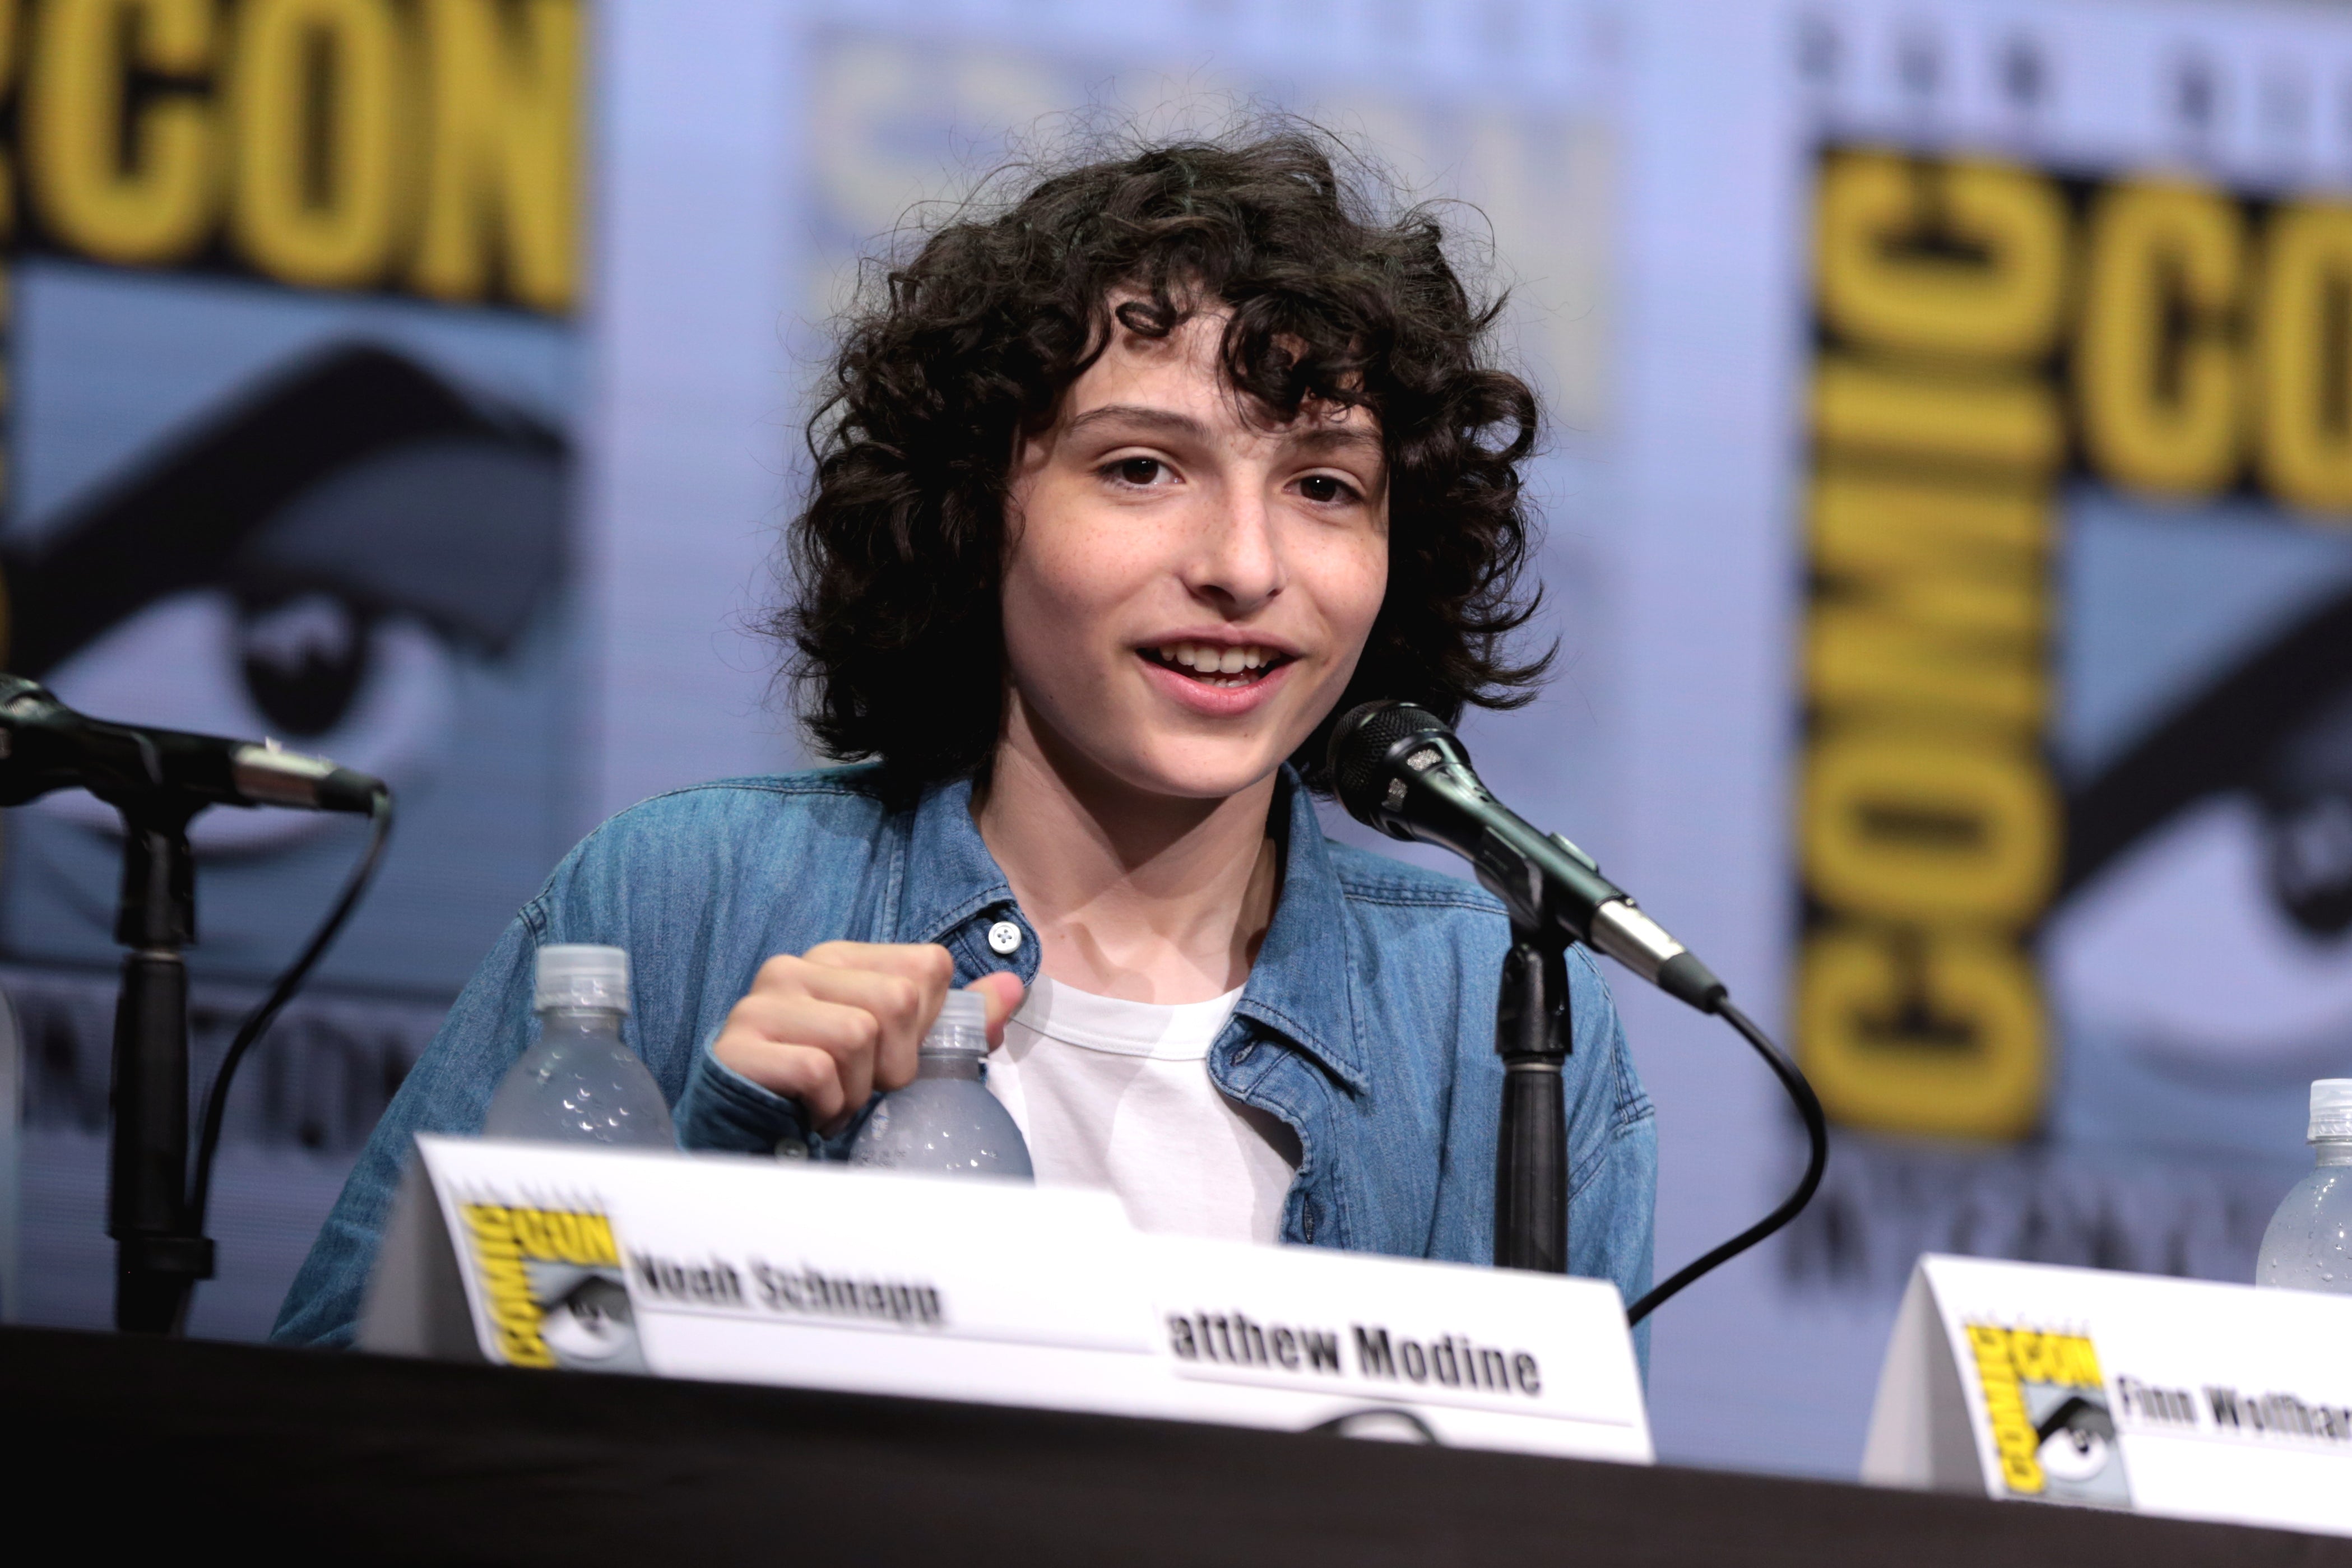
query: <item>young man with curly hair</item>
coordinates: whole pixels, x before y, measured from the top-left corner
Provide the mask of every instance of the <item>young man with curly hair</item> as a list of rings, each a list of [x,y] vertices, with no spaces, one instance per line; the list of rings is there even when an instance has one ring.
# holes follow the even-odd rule
[[[989,1083],[1023,1125],[1040,1179],[1109,1188],[1143,1228],[1483,1263],[1491,1258],[1495,1141],[1502,1073],[1491,1035],[1507,921],[1481,889],[1326,841],[1311,805],[1334,715],[1370,697],[1405,698],[1444,716],[1522,701],[1543,665],[1509,662],[1528,526],[1519,472],[1538,430],[1531,390],[1492,363],[1493,306],[1473,301],[1425,210],[1383,217],[1314,134],[1286,130],[1254,140],[1162,146],[1046,177],[993,215],[967,212],[932,234],[845,330],[812,433],[814,481],[793,534],[797,600],[782,617],[814,737],[849,767],[681,789],[616,816],[574,850],[491,952],[387,1112],[287,1300],[278,1338],[344,1343],[413,1132],[478,1130],[493,1089],[529,1040],[533,954],[542,942],[626,947],[636,975],[629,1036],[671,1100],[683,1147],[837,1157],[876,1096],[912,1079],[918,1044],[951,985],[986,993],[993,1046]],[[1570,965],[1575,1042],[1568,1066],[1572,1268],[1640,1296],[1650,1274],[1654,1127],[1601,979],[1580,949]]]

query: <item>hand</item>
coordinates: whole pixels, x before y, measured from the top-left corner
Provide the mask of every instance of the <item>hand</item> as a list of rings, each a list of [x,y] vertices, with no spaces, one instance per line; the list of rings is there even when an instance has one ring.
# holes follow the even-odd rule
[[[832,942],[799,956],[778,955],[762,963],[751,992],[732,1010],[712,1049],[717,1060],[752,1082],[800,1102],[814,1124],[828,1136],[845,1125],[877,1090],[889,1091],[913,1080],[919,1042],[936,1019],[953,975],[953,960],[942,945]],[[989,1044],[1001,1044],[1003,1022],[1020,1004],[1024,989],[1017,976],[1000,973],[981,977],[971,988],[987,996]]]

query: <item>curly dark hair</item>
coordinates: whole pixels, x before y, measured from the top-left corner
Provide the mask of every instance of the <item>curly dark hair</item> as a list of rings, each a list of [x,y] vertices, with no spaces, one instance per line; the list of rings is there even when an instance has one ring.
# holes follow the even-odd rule
[[[1140,334],[1166,335],[1204,304],[1230,310],[1220,353],[1230,383],[1277,422],[1311,402],[1367,407],[1379,420],[1390,475],[1390,564],[1386,597],[1348,691],[1292,759],[1311,788],[1328,790],[1324,753],[1334,715],[1374,696],[1409,700],[1453,721],[1466,704],[1506,709],[1528,701],[1552,655],[1511,663],[1506,641],[1533,616],[1540,591],[1520,592],[1531,534],[1520,469],[1538,438],[1538,404],[1529,385],[1495,363],[1491,333],[1503,300],[1475,300],[1447,258],[1441,225],[1426,205],[1383,217],[1364,187],[1386,188],[1327,133],[1288,123],[1237,138],[1158,145],[1046,174],[993,213],[968,205],[890,269],[846,323],[807,436],[815,467],[808,500],[790,531],[796,599],[771,626],[790,644],[805,726],[832,756],[877,759],[893,794],[986,768],[1002,726],[1004,678],[999,598],[1008,474],[1017,438],[1049,427],[1061,397],[1109,342],[1114,291],[1138,296],[1117,308],[1118,322]]]

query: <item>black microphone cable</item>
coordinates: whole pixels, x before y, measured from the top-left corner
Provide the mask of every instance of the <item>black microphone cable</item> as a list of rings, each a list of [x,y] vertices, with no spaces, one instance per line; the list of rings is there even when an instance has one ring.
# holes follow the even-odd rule
[[[264,998],[242,1021],[215,1074],[207,1095],[188,1203],[195,1231],[205,1231],[213,1169],[233,1080],[240,1063],[301,986],[348,921],[378,868],[394,823],[394,805],[389,790],[378,785],[370,801],[370,837],[332,908],[293,962],[280,973]]]
[[[1759,1026],[1724,996],[1717,999],[1713,1009],[1738,1031],[1772,1070],[1804,1121],[1810,1146],[1807,1166],[1798,1184],[1782,1203],[1758,1223],[1696,1259],[1643,1295],[1627,1309],[1628,1326],[1638,1324],[1663,1303],[1707,1273],[1765,1239],[1792,1221],[1805,1206],[1820,1184],[1829,1151],[1825,1116],[1816,1094],[1801,1070]]]
[[[1488,793],[1449,723],[1412,703],[1376,700],[1351,710],[1336,722],[1327,752],[1337,795],[1349,815],[1391,837],[1444,847],[1472,862],[1483,885],[1503,900],[1517,926],[1545,929],[1560,942],[1584,944],[1700,1012],[1721,1016],[1764,1060],[1790,1099],[1805,1125],[1810,1145],[1806,1171],[1791,1194],[1760,1221],[1685,1266],[1628,1307],[1628,1324],[1636,1324],[1694,1281],[1781,1229],[1800,1213],[1818,1188],[1829,1152],[1825,1116],[1803,1073],[1758,1025],[1730,1003],[1726,986],[1605,876],[1592,858],[1564,837],[1538,832]]]

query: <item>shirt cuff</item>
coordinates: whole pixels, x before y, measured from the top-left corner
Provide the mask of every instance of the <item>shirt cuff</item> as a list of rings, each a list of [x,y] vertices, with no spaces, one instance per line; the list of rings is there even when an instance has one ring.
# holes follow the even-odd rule
[[[800,1103],[760,1086],[717,1060],[711,1049],[718,1035],[715,1031],[696,1054],[688,1082],[674,1111],[677,1145],[682,1150],[775,1154],[781,1142],[804,1149],[810,1137],[807,1122]]]

